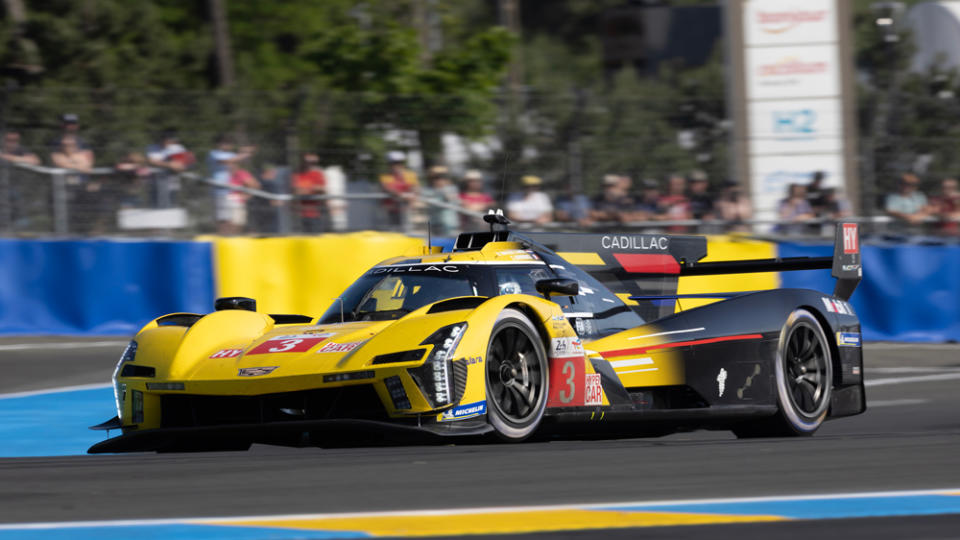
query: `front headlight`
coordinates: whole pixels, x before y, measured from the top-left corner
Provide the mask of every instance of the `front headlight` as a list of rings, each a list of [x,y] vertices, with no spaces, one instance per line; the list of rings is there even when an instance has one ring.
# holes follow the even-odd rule
[[[422,342],[421,345],[434,345],[425,362],[421,366],[407,370],[411,376],[429,400],[433,408],[437,408],[453,403],[451,374],[452,370],[451,362],[454,357],[456,349],[467,327],[467,323],[463,322],[446,326],[438,330]]]
[[[116,366],[112,379],[114,388],[115,402],[118,417],[123,419],[123,404],[125,399],[126,389],[126,385],[118,383],[118,377],[121,371],[123,364],[127,362],[132,362],[135,358],[138,345],[135,340],[131,340],[123,352]]]

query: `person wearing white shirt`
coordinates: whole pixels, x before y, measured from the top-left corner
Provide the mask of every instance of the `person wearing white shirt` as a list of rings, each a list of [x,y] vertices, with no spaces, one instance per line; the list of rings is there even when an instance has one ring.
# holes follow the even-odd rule
[[[549,196],[540,189],[543,183],[542,179],[536,176],[529,175],[522,177],[523,192],[512,196],[507,204],[508,218],[515,222],[543,224],[552,221],[553,215],[553,206]]]

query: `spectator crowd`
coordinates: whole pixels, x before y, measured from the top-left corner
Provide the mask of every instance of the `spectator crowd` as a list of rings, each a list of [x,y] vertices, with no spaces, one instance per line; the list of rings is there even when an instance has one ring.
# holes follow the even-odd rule
[[[514,223],[530,226],[558,226],[570,228],[611,228],[643,223],[671,233],[751,231],[752,204],[737,181],[714,182],[701,170],[670,174],[663,178],[644,178],[636,183],[629,175],[610,173],[599,179],[599,193],[591,197],[567,184],[548,191],[546,181],[531,173],[519,177],[519,190],[495,197],[488,184],[503,182],[474,168],[455,176],[444,164],[428,167],[423,184],[401,150],[387,152],[387,168],[379,176],[378,189],[385,197],[379,202],[381,225],[397,230],[421,230],[429,224],[432,233],[447,236],[485,226],[475,215],[500,206]],[[344,228],[346,221],[345,181],[341,171],[332,175],[315,152],[303,152],[296,167],[283,179],[280,166],[266,165],[255,175],[251,163],[258,150],[255,146],[237,144],[230,136],[219,136],[205,159],[206,177],[210,182],[217,233],[228,235],[250,231],[267,232],[272,226],[251,216],[273,213],[288,200],[250,196],[262,192],[293,195],[292,212],[300,232],[317,233]],[[110,168],[126,180],[127,189],[106,186],[94,173],[96,155],[81,135],[78,116],[64,113],[58,137],[50,141],[47,164],[68,171],[64,181],[70,189],[70,202],[84,211],[74,218],[87,224],[74,229],[94,233],[115,207],[171,208],[180,205],[181,173],[197,169],[198,161],[172,130],[165,131],[143,151],[130,151]],[[960,235],[960,191],[956,178],[942,179],[939,195],[928,198],[920,189],[920,180],[915,174],[902,174],[896,191],[886,195],[882,205],[886,213],[914,232],[933,223],[940,234]],[[826,174],[816,171],[807,183],[789,184],[776,209],[778,221],[774,231],[781,234],[820,234],[823,226],[852,215],[851,206],[836,188],[825,186]],[[3,134],[0,160],[30,166],[45,164],[36,153],[22,146],[20,132],[8,131]]]

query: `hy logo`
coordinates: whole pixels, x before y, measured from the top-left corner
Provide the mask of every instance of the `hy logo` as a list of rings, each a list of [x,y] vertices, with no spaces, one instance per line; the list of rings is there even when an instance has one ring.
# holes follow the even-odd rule
[[[850,223],[846,223],[842,225],[843,243],[843,250],[845,254],[854,254],[859,252],[857,229],[857,224]]]

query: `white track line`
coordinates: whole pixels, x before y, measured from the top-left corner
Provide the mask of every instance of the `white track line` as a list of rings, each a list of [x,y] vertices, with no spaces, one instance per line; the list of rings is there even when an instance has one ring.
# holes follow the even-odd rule
[[[95,383],[89,384],[69,386],[59,387],[39,390],[0,394],[0,399],[10,399],[28,397],[49,394],[65,392],[88,390],[113,387],[111,383]]]
[[[960,367],[918,367],[870,367],[866,368],[866,371],[871,374],[879,373],[884,374],[918,373],[951,373],[960,372]]]
[[[0,530],[41,529],[55,529],[81,527],[143,526],[173,524],[209,524],[213,522],[272,521],[344,518],[406,516],[438,516],[468,514],[589,509],[611,509],[642,506],[651,508],[667,506],[705,504],[725,504],[814,500],[833,500],[863,498],[888,498],[933,495],[955,495],[960,491],[959,487],[946,489],[847,493],[789,496],[669,500],[554,505],[534,506],[482,507],[434,510],[393,511],[275,515],[152,519],[16,523],[0,524]]]
[[[884,386],[889,385],[915,383],[943,381],[960,379],[960,373],[944,373],[933,375],[921,375],[909,377],[887,378],[874,379],[865,381],[864,384],[867,387]]]
[[[867,404],[868,408],[903,406],[927,403],[931,400],[923,399],[899,399],[895,400],[882,400],[872,401],[868,400]]]
[[[64,342],[54,342],[50,343],[44,342],[28,343],[6,344],[0,344],[0,351],[37,350],[90,348],[119,346],[129,344],[129,340],[113,340],[109,341]]]
[[[923,350],[960,350],[960,344],[952,343],[911,343],[889,342],[866,342],[863,347],[868,350],[873,349],[879,349],[894,350],[907,349],[914,350],[918,349]]]

